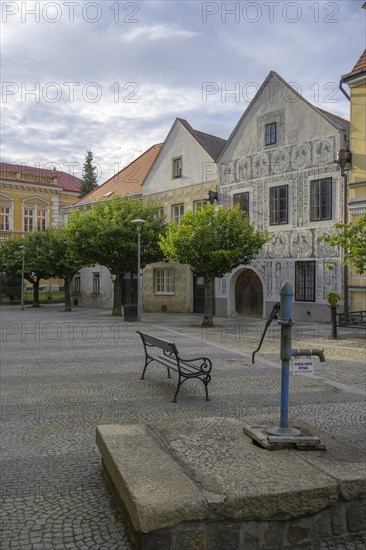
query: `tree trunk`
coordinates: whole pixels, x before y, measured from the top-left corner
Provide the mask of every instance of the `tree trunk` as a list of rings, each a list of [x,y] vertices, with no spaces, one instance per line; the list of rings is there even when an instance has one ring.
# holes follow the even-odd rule
[[[64,291],[65,303],[65,307],[64,311],[66,312],[70,312],[72,311],[71,304],[70,285],[70,281],[68,279],[64,279]]]
[[[35,307],[40,307],[39,300],[39,281],[38,279],[35,281],[33,281],[33,300],[32,307],[37,308]]]
[[[205,274],[204,279],[204,290],[205,294],[204,299],[204,315],[203,319],[202,326],[209,327],[214,326],[213,321],[213,297],[214,279],[214,275],[210,274]]]
[[[118,317],[122,316],[122,291],[123,277],[123,273],[119,273],[115,275],[115,278],[113,284],[114,288],[113,297],[113,301],[112,316],[116,316]]]

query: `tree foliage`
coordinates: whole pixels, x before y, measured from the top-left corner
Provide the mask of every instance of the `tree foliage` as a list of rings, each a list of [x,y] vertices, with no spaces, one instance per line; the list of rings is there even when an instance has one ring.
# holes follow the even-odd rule
[[[48,231],[39,231],[28,233],[22,238],[14,237],[7,239],[1,243],[0,250],[0,264],[2,272],[10,276],[21,272],[22,268],[22,258],[24,253],[24,278],[33,285],[33,307],[39,307],[39,284],[41,279],[47,279],[52,275],[50,263],[48,255]]]
[[[166,235],[161,238],[160,245],[166,257],[170,260],[189,265],[194,272],[203,273],[205,278],[205,305],[203,325],[212,325],[213,319],[213,302],[212,298],[214,278],[223,276],[239,265],[246,265],[250,263],[262,247],[270,239],[265,231],[256,231],[243,212],[236,206],[230,209],[223,207],[218,209],[209,204],[195,212],[187,212],[181,219],[179,223],[170,224]]]
[[[92,265],[99,264],[107,267],[113,276],[114,282],[114,299],[112,315],[121,316],[122,294],[122,281],[125,273],[135,273],[137,269],[137,235],[136,226],[130,222],[138,218],[145,220],[141,230],[141,268],[150,263],[162,259],[162,253],[158,244],[160,234],[164,232],[166,222],[161,218],[156,218],[156,205],[143,203],[134,199],[115,197],[111,200],[106,200],[96,204],[89,210],[79,210],[72,212],[67,228],[75,255],[81,258],[83,265]]]
[[[97,177],[96,172],[97,170],[95,165],[93,165],[93,153],[89,150],[86,155],[83,167],[82,179],[83,181],[80,190],[79,198],[81,198],[92,191],[97,187]]]
[[[354,223],[347,223],[349,224],[339,223],[335,224],[335,228],[339,230],[338,234],[330,236],[324,236],[323,240],[333,246],[340,246],[345,250],[347,263],[354,266],[358,274],[362,274],[366,269],[366,213],[359,220]]]
[[[70,286],[73,276],[84,266],[79,255],[75,254],[75,249],[71,246],[70,235],[67,226],[63,226],[47,231],[48,240],[48,244],[47,248],[50,267],[50,272],[52,277],[63,279],[64,283],[65,305],[65,311],[71,311],[71,305]]]

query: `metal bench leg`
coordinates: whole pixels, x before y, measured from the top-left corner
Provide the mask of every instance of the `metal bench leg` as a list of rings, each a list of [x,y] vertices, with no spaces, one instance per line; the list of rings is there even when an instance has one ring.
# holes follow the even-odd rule
[[[177,388],[173,399],[172,402],[172,403],[176,403],[177,402],[177,398],[176,400],[181,384],[185,381],[180,379],[182,378],[179,377]]]
[[[140,379],[143,380],[145,375],[146,370],[147,366],[152,362],[151,358],[148,362],[147,357],[145,360],[145,364],[142,375]]]
[[[168,378],[171,378],[170,371],[170,370],[167,366]]]
[[[205,400],[207,401],[211,401],[210,400],[208,393],[208,385],[211,379],[211,377],[209,376],[204,380],[202,380],[204,384],[205,388],[206,398]]]

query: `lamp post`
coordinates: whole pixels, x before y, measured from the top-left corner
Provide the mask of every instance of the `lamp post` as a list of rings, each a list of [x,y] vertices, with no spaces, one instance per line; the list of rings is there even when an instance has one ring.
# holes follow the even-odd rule
[[[24,269],[25,257],[24,246],[22,245],[21,244],[20,248],[22,252],[22,259],[21,278],[21,309],[23,312],[24,308]]]
[[[136,225],[137,232],[138,236],[138,264],[137,268],[138,272],[138,289],[137,287],[138,293],[138,317],[137,321],[140,322],[141,320],[142,304],[142,300],[141,277],[141,270],[140,266],[141,260],[141,252],[140,237],[141,229],[142,225],[146,222],[142,219],[135,219],[130,222]]]

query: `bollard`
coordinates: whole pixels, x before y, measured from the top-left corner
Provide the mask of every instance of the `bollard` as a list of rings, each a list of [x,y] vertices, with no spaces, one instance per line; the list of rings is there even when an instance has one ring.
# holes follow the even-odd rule
[[[295,437],[301,435],[301,432],[297,429],[288,426],[288,420],[289,384],[289,367],[291,357],[304,355],[305,356],[317,355],[323,363],[325,360],[323,351],[314,349],[292,349],[293,303],[293,290],[291,284],[287,282],[281,287],[280,298],[280,317],[278,322],[281,326],[281,345],[280,350],[281,362],[281,395],[280,418],[280,424],[276,427],[270,427],[266,430],[267,434],[276,436]]]

